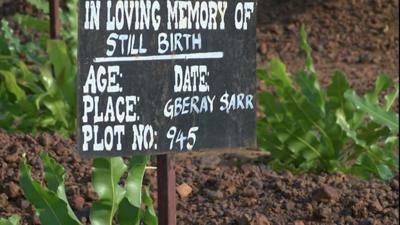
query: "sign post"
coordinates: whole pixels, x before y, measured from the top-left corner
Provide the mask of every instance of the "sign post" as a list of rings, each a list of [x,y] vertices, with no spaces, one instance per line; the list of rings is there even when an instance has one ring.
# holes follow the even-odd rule
[[[159,225],[176,225],[176,192],[175,188],[176,182],[174,166],[174,160],[172,155],[165,154],[157,156],[157,175],[158,197],[158,211]]]
[[[60,20],[59,16],[60,4],[60,0],[51,0],[49,1],[50,23],[50,38],[55,39],[57,39],[59,35],[60,27]]]
[[[77,145],[80,154],[85,157],[99,157],[149,155],[157,155],[158,203],[160,225],[176,225],[175,175],[172,154],[190,151],[250,147],[254,147],[256,143],[255,91],[256,87],[256,0],[136,0],[80,0],[79,4],[78,95],[78,134]]]

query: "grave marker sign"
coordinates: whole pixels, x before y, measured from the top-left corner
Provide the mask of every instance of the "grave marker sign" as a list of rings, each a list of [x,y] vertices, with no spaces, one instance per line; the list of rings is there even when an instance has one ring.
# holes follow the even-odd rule
[[[147,154],[160,154],[201,149],[230,148],[255,146],[255,104],[256,42],[255,38],[256,16],[256,2],[233,0],[226,1],[132,0],[81,0],[79,4],[79,66],[78,89],[78,148],[81,155],[90,157]]]

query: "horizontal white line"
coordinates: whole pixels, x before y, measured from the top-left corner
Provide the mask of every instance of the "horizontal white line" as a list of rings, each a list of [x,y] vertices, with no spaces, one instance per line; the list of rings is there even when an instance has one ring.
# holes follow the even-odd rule
[[[144,56],[140,56],[118,57],[100,57],[93,59],[94,63],[115,62],[139,61],[148,61],[169,60],[180,60],[201,59],[214,59],[223,58],[224,54],[223,52],[208,52],[204,53],[200,53],[180,54],[162,55]]]

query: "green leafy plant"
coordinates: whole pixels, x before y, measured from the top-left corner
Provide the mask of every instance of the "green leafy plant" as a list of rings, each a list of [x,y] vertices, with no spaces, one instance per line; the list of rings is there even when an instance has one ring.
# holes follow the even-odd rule
[[[56,131],[65,136],[72,134],[75,130],[76,112],[75,84],[76,78],[77,20],[77,0],[66,0],[65,10],[61,10],[62,26],[61,40],[49,40],[49,27],[48,2],[44,0],[29,0],[29,3],[42,13],[40,17],[35,17],[28,15],[16,15],[14,18],[19,24],[27,41],[23,43],[14,34],[7,21],[1,20],[0,49],[0,126],[9,131],[22,131],[26,132],[47,131]]]
[[[398,156],[395,152],[395,148],[398,144],[399,120],[398,114],[391,110],[399,95],[399,86],[392,81],[389,77],[382,75],[377,78],[375,89],[360,97],[351,88],[343,72],[334,72],[331,83],[326,89],[322,88],[317,78],[317,74],[313,64],[312,54],[303,25],[300,30],[301,42],[301,47],[306,54],[305,67],[297,72],[292,78],[286,70],[285,64],[278,59],[272,60],[266,69],[257,70],[258,77],[274,90],[258,94],[260,107],[264,115],[258,122],[257,127],[258,142],[261,148],[271,152],[271,166],[277,170],[288,169],[299,172],[313,171],[318,172],[344,172],[367,178],[374,176],[387,180],[393,178],[393,171],[398,169]],[[378,100],[384,91],[388,91],[383,103]]]
[[[72,133],[75,129],[75,122],[76,114],[75,81],[76,77],[75,64],[68,53],[66,45],[63,41],[53,40],[47,40],[46,52],[48,59],[42,64],[28,65],[25,61],[18,58],[18,50],[21,46],[19,42],[14,40],[12,36],[12,30],[4,20],[1,28],[9,35],[3,35],[3,39],[8,40],[8,44],[14,47],[6,48],[2,48],[6,54],[0,57],[0,126],[5,129],[11,131],[19,130],[27,132],[44,131],[48,131],[53,130],[65,135]]]
[[[96,225],[112,225],[115,219],[121,225],[139,225],[141,221],[147,225],[157,225],[158,221],[153,208],[153,204],[147,188],[144,192],[142,196],[142,182],[146,165],[149,159],[147,156],[133,158],[128,167],[124,162],[122,158],[99,158],[94,160],[93,165],[93,184],[99,198],[93,204],[90,215],[91,224]],[[49,157],[47,153],[42,152],[40,156],[44,166],[44,177],[47,184],[47,188],[42,186],[38,181],[33,180],[31,173],[31,168],[24,157],[20,164],[20,184],[26,198],[32,203],[35,208],[40,220],[43,225],[81,225],[80,221],[78,220],[68,202],[65,192],[64,180],[65,174],[65,169],[53,159]],[[124,187],[120,183],[121,178],[126,171],[128,175]]]

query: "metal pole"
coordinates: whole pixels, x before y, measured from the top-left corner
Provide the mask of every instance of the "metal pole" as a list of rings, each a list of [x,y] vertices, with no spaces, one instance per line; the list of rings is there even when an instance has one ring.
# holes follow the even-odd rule
[[[158,155],[157,158],[157,172],[158,194],[158,211],[159,225],[176,225],[176,177],[175,173],[173,156],[169,155]]]
[[[60,0],[50,0],[49,3],[50,11],[50,38],[53,39],[57,39],[59,35],[60,29],[59,8],[60,10]]]

